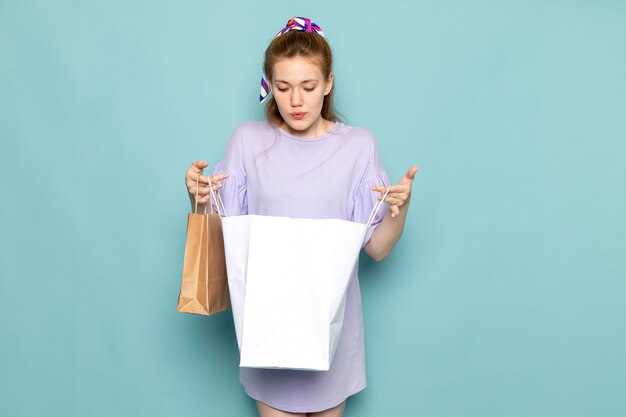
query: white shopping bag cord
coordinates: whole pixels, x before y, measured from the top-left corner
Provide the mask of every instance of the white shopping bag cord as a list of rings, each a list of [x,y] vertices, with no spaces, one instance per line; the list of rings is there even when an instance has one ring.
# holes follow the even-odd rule
[[[212,198],[215,203],[215,208],[218,214],[219,215],[223,217],[227,216],[225,208],[223,202],[219,193],[219,191],[214,191],[212,187],[211,181],[211,177],[209,177],[209,186]],[[220,204],[221,202],[221,208],[222,212],[221,214],[219,210]],[[211,204],[211,208],[213,209],[213,207]],[[216,195],[217,193],[217,197],[216,199]],[[219,199],[219,204],[218,202]]]
[[[227,217],[227,215],[223,202],[221,198],[221,196],[218,191],[217,194],[217,195],[222,208],[222,213],[223,217]]]
[[[216,191],[214,191],[211,183],[211,179],[209,176],[209,185],[211,196],[212,203],[210,200],[211,208],[212,212],[213,210],[213,201],[215,204],[215,210],[218,214],[219,215],[220,214],[219,209],[219,205],[218,200],[216,196]],[[219,193],[217,193],[218,195],[219,197]],[[221,201],[221,196],[220,199]]]
[[[378,211],[384,202],[384,200],[387,195],[389,191],[390,187],[387,187],[386,191],[381,199],[375,206],[372,210],[367,223],[367,227],[368,229],[371,225]]]
[[[370,214],[369,218],[367,222],[367,228],[370,227],[377,213],[384,202],[385,197],[387,196],[390,189],[388,186],[382,198],[373,208]],[[228,217],[220,194],[217,192],[214,193],[214,191],[211,185],[211,181],[209,179],[209,185],[212,197],[215,201],[216,207],[220,207],[218,205],[217,199],[219,199],[219,203],[221,203],[222,211],[222,217]],[[196,199],[196,212],[197,210],[197,197]],[[216,200],[215,194],[217,194],[217,198]]]
[[[215,203],[215,210],[218,215],[225,217],[227,216],[225,208],[222,200],[218,190],[214,191],[211,184],[211,179],[209,176],[209,186],[212,198]],[[198,201],[199,179],[200,175],[198,175],[196,179],[196,186],[195,201],[194,214],[197,214]],[[210,200],[209,202],[207,203],[211,205],[211,213],[213,213],[213,206]],[[219,206],[221,203],[222,213],[219,212]],[[207,214],[206,204],[204,214]],[[217,193],[217,198],[215,197]],[[217,203],[219,199],[219,204]]]

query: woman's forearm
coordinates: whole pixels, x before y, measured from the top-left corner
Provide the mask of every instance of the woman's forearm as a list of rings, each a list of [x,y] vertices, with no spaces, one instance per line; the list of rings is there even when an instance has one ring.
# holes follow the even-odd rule
[[[369,241],[364,248],[366,253],[376,261],[381,261],[389,255],[401,236],[405,225],[410,199],[410,197],[403,205],[399,207],[399,212],[397,216],[391,217],[391,210],[387,210],[381,222],[374,231]]]

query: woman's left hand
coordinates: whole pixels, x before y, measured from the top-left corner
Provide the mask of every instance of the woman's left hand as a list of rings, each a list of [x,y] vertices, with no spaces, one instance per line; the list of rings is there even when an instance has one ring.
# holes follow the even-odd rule
[[[387,196],[385,197],[385,201],[389,206],[391,213],[391,217],[397,217],[400,213],[400,207],[404,206],[410,199],[412,185],[414,177],[418,170],[418,166],[412,166],[400,180],[397,185],[390,186]],[[381,194],[378,198],[379,201],[387,190],[387,187],[377,185],[372,187],[372,190],[380,192]]]

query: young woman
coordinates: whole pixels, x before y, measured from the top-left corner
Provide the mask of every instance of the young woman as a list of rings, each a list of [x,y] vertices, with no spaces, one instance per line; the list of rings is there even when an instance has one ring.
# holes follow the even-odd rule
[[[209,180],[220,193],[229,215],[253,214],[308,218],[335,218],[366,223],[371,210],[389,186],[389,191],[383,207],[367,233],[364,243],[365,252],[377,261],[383,260],[390,252],[402,234],[409,204],[412,182],[418,167],[411,167],[397,185],[391,185],[381,164],[375,139],[367,130],[349,126],[340,122],[333,108],[333,90],[332,53],[320,27],[305,18],[292,18],[266,49],[261,94],[261,101],[271,92],[266,107],[267,120],[243,123],[237,127],[229,141],[224,157],[208,178],[202,174],[208,163],[196,160],[186,172],[186,182],[193,205],[196,192],[196,179],[202,185],[197,192],[199,205],[207,204],[209,197]],[[358,278],[355,270],[347,290],[344,321],[341,337],[330,370],[325,372],[267,369],[240,368],[240,380],[249,396],[256,400],[261,417],[278,416],[342,416],[346,397],[361,391],[366,385],[362,313]]]

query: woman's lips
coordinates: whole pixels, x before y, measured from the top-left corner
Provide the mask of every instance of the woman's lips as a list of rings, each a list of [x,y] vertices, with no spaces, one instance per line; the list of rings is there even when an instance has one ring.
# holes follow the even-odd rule
[[[297,112],[295,113],[290,113],[290,116],[295,119],[298,120],[299,120],[303,119],[306,114],[307,113]]]

